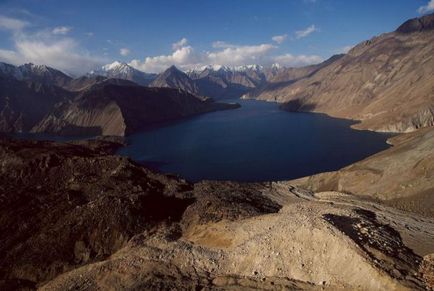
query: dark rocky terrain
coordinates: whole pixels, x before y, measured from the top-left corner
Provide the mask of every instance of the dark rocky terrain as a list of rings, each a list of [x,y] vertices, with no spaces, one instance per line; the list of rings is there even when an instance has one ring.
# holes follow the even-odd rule
[[[139,234],[142,239],[167,229],[174,240],[180,235],[181,228],[172,224],[182,221],[185,227],[198,223],[253,216],[258,214],[277,211],[279,207],[276,203],[244,190],[220,200],[224,195],[208,196],[206,187],[194,191],[193,185],[177,178],[154,173],[134,163],[126,158],[111,155],[121,144],[111,141],[86,141],[69,144],[60,144],[48,142],[14,141],[3,138],[0,142],[0,159],[2,163],[0,174],[0,233],[2,238],[0,244],[0,286],[30,286],[47,281],[64,272],[80,266],[105,259],[124,246],[134,236]],[[195,201],[194,207],[184,214],[185,209]],[[215,204],[214,208],[208,208],[209,204]]]
[[[336,192],[316,193],[293,187],[290,183],[243,184],[228,182],[203,182],[192,184],[176,177],[158,174],[140,166],[126,158],[113,155],[113,151],[121,145],[114,140],[105,139],[64,144],[40,141],[16,141],[3,138],[0,142],[0,290],[65,290],[114,289],[118,290],[157,289],[331,289],[352,289],[362,287],[367,289],[420,290],[432,287],[434,240],[434,219],[396,210],[385,205]]]

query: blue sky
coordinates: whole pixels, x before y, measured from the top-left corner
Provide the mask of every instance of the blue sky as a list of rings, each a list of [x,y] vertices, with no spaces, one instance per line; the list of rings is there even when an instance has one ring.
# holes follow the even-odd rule
[[[256,63],[267,65],[278,63],[287,66],[301,66],[321,61],[358,43],[381,33],[391,31],[406,20],[434,10],[434,0],[345,0],[213,0],[179,1],[174,0],[144,1],[77,0],[73,1],[49,0],[0,0],[0,61],[18,64],[30,62],[50,65],[70,73],[79,74],[98,66],[118,60],[129,63],[139,69],[151,72],[158,72],[172,64],[185,69],[211,64],[235,66]]]

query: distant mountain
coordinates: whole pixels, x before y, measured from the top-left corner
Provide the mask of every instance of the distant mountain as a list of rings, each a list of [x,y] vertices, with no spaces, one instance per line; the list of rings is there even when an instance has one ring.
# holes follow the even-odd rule
[[[266,74],[267,81],[253,90],[248,91],[245,95],[241,96],[246,99],[255,98],[265,92],[275,91],[281,88],[284,88],[289,85],[304,78],[310,77],[322,68],[323,68],[334,62],[345,55],[341,54],[332,56],[332,57],[327,60],[319,64],[311,65],[303,67],[295,68],[277,67],[273,67],[264,70],[264,74]]]
[[[253,89],[263,86],[269,78],[274,76],[283,69],[275,65],[273,67],[267,68],[257,65],[252,65],[232,67],[213,65],[205,66],[196,70],[192,70],[184,72],[173,66],[170,67],[160,74],[150,74],[139,71],[124,63],[114,62],[114,63],[105,65],[101,68],[90,72],[86,75],[87,79],[82,77],[74,80],[68,88],[83,88],[87,84],[91,84],[96,76],[103,76],[107,78],[113,78],[130,80],[138,84],[151,87],[174,88],[183,90],[197,96],[206,96],[214,99],[237,98]],[[83,86],[79,85],[82,81]]]
[[[53,112],[49,114],[33,128],[31,132],[40,132],[70,135],[110,135],[123,136],[137,131],[150,124],[217,110],[236,108],[240,105],[235,105],[215,103],[209,99],[201,99],[183,90],[167,88],[149,88],[137,85],[133,83],[120,85],[112,83],[108,80],[97,84],[83,91],[72,101],[68,101],[58,104]]]
[[[164,87],[180,89],[191,93],[197,96],[206,96],[217,100],[231,98],[239,98],[245,93],[255,88],[265,82],[266,78],[263,72],[263,68],[259,66],[247,66],[231,68],[223,66],[207,66],[197,70],[192,70],[185,73],[181,71],[174,66],[172,66],[158,76],[149,86],[154,87]]]
[[[188,74],[191,78],[196,80],[206,78],[210,79],[213,78],[222,80],[228,85],[230,84],[239,85],[246,88],[254,88],[263,83],[266,79],[263,73],[263,67],[255,65],[250,66],[235,67],[233,68],[221,66],[220,68],[213,66],[206,66],[203,70],[199,71],[193,71]]]
[[[69,135],[91,134],[96,135],[125,135],[140,129],[151,123],[174,119],[211,111],[234,108],[239,105],[232,105],[215,103],[209,99],[193,95],[184,90],[165,88],[147,88],[139,85],[135,82],[122,78],[116,79],[98,75],[92,75],[84,76],[74,79],[55,69],[45,66],[38,66],[31,64],[16,67],[10,64],[0,63],[0,132],[12,133],[21,132],[42,132]],[[181,72],[180,76],[188,78],[185,74]],[[171,76],[177,75],[173,71]]]
[[[27,80],[34,81],[46,84],[54,85],[62,87],[68,84],[73,78],[56,69],[43,65],[35,65],[31,63],[26,64],[19,66],[15,66],[8,64],[0,62],[0,75],[4,77],[9,77],[14,78],[18,80]]]
[[[158,75],[156,79],[149,84],[150,87],[170,88],[174,88],[183,90],[197,96],[201,96],[202,95],[196,82],[191,79],[187,74],[181,71],[174,66],[171,66],[166,70],[162,73]]]
[[[318,70],[285,85],[267,88],[258,95],[258,99],[284,103],[284,108],[293,111],[311,111],[327,113],[333,116],[352,119],[361,121],[356,128],[380,131],[407,132],[421,127],[434,126],[434,13],[420,18],[411,19],[403,24],[394,32],[386,33],[357,45],[344,56],[332,60]]]
[[[120,62],[116,61],[112,63],[102,66],[100,69],[89,72],[88,77],[101,76],[109,78],[123,79],[127,80],[132,81],[140,85],[147,86],[156,78],[156,74],[151,74],[145,73],[134,68],[125,63]]]

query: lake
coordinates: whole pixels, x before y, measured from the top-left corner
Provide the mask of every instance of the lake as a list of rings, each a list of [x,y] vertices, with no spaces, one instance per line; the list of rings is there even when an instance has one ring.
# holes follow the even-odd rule
[[[143,132],[126,137],[129,145],[120,150],[119,154],[128,156],[137,161],[165,173],[173,173],[192,181],[207,179],[213,180],[254,181],[272,181],[292,179],[321,172],[336,170],[387,148],[386,140],[390,135],[350,129],[351,121],[332,118],[322,114],[285,112],[279,109],[278,104],[251,100],[235,100],[243,106],[238,109],[209,113],[148,129]]]

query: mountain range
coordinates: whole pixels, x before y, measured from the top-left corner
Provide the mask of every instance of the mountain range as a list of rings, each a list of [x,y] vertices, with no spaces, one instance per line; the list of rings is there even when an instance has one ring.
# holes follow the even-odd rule
[[[67,135],[124,135],[140,129],[150,124],[217,110],[236,108],[239,105],[216,103],[210,98],[200,97],[179,89],[165,88],[148,88],[125,79],[116,79],[108,77],[95,75],[84,76],[75,79],[55,69],[46,66],[29,64],[16,67],[8,64],[0,63],[0,132],[14,133],[21,132],[40,132]],[[125,76],[139,76],[134,74],[126,74]]]
[[[306,111],[326,113],[332,116],[360,121],[354,128],[393,132],[407,132],[434,124],[434,14],[421,17],[409,20],[392,32],[383,34],[361,43],[352,48],[347,54],[336,55],[319,64],[298,68],[287,68],[274,65],[267,68],[255,65],[237,67],[209,66],[184,72],[173,66],[159,74],[150,74],[142,72],[125,63],[113,62],[78,78],[73,78],[56,69],[41,65],[28,64],[17,66],[0,63],[0,130],[11,132],[32,130],[53,130],[54,112],[47,111],[59,102],[72,102],[78,96],[84,96],[81,91],[99,88],[99,84],[116,83],[123,86],[122,80],[129,81],[127,92],[135,84],[143,86],[161,88],[170,88],[189,93],[202,101],[208,97],[218,100],[228,98],[251,98],[282,103],[282,108],[291,111]],[[46,114],[50,115],[51,123],[37,124]]]
[[[383,34],[358,44],[345,55],[331,59],[316,69],[311,71],[307,70],[305,75],[300,75],[289,81],[270,85],[257,92],[246,97],[283,103],[282,108],[292,111],[309,111],[326,113],[332,116],[361,121],[354,128],[390,132],[408,132],[423,127],[434,126],[434,13],[420,18],[411,19],[403,24],[393,32]]]
[[[128,65],[128,64],[115,61],[115,62],[103,66],[97,70],[93,70],[86,75],[90,77],[97,76],[101,76],[109,78],[124,79],[132,81],[140,85],[147,86],[156,78],[156,74],[149,74],[138,70]]]
[[[92,77],[99,76],[129,80],[141,85],[152,87],[163,87],[180,89],[199,96],[206,96],[215,99],[229,99],[238,98],[251,90],[265,85],[270,78],[274,78],[279,72],[283,72],[284,68],[279,67],[275,65],[269,68],[265,68],[258,65],[253,65],[233,67],[221,66],[206,66],[195,70],[191,70],[184,72],[173,66],[168,68],[160,74],[147,74],[136,69],[125,63],[115,61],[87,74],[88,77]]]

